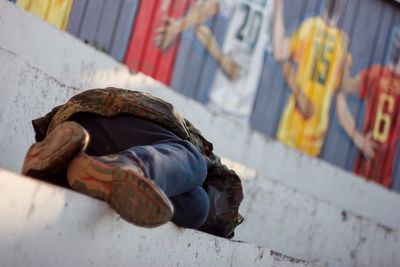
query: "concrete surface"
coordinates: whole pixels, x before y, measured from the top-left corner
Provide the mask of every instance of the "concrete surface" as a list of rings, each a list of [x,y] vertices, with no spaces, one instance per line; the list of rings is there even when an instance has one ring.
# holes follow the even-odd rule
[[[350,212],[345,211],[323,201],[275,181],[268,176],[257,174],[253,172],[244,184],[245,198],[240,210],[247,219],[237,230],[235,239],[273,248],[283,253],[301,258],[327,266],[352,266],[367,266],[365,262],[373,261],[386,264],[380,266],[397,266],[389,263],[400,263],[397,253],[400,249],[398,231],[382,227]],[[5,141],[0,143],[0,153],[7,156],[0,158],[0,166],[16,171],[20,169],[25,152],[33,141],[33,131],[27,116],[36,117],[46,112],[57,103],[65,101],[80,90],[64,85],[21,60],[16,55],[0,49],[0,62],[8,62],[8,73],[0,72],[0,98],[4,100],[0,117],[0,138]],[[251,173],[243,165],[243,173]],[[237,164],[233,163],[232,168],[238,168]],[[13,90],[3,90],[1,86],[5,87]],[[372,230],[373,236],[367,237]]]
[[[247,266],[295,266],[299,267],[316,265],[306,264],[304,261],[285,256],[277,252],[250,244],[232,241],[192,230],[178,228],[174,224],[170,223],[158,228],[150,229],[140,228],[128,223],[122,219],[105,203],[68,190],[14,174],[0,169],[0,208],[1,212],[0,229],[0,265],[9,267],[29,266],[33,267],[54,266],[108,266]]]
[[[400,266],[399,256],[400,200],[399,195],[369,183],[319,160],[306,157],[258,134],[233,123],[224,118],[211,113],[194,101],[181,96],[157,82],[141,74],[130,75],[126,68],[118,64],[110,58],[66,34],[54,29],[49,25],[7,3],[0,1],[0,62],[7,62],[0,69],[0,152],[0,167],[19,172],[26,149],[33,141],[33,132],[29,119],[44,115],[53,107],[86,88],[109,85],[150,92],[175,104],[180,112],[196,124],[215,145],[217,152],[244,165],[249,169],[252,177],[257,173],[256,178],[245,183],[245,200],[241,209],[247,220],[238,229],[236,238],[275,249],[284,253],[328,266]]]
[[[28,13],[21,10],[11,3],[3,0],[0,4],[0,48],[15,55],[28,64],[40,70],[56,80],[69,87],[81,88],[77,92],[84,89],[99,87],[113,86],[145,91],[165,99],[175,105],[180,112],[202,130],[207,137],[214,143],[216,152],[229,159],[249,167],[297,190],[333,204],[339,208],[352,212],[391,229],[400,229],[400,203],[398,194],[366,181],[352,174],[320,160],[308,157],[258,133],[207,111],[204,107],[192,100],[179,95],[156,81],[141,74],[131,75],[126,67],[120,64],[110,57],[83,43],[67,33],[60,31]],[[49,92],[48,101],[39,100],[44,106],[37,107],[28,117],[32,118],[45,112],[55,104],[60,104],[72,93],[68,90],[54,94]],[[14,162],[11,166],[16,171],[21,158],[8,159]],[[18,88],[7,87],[5,94],[15,94]],[[11,74],[8,65],[3,65],[2,74]],[[19,105],[34,105],[23,102],[29,99],[23,99]],[[4,91],[5,85],[0,85],[0,89]],[[11,107],[1,107],[3,111]],[[0,161],[0,166],[7,166]]]
[[[273,181],[264,176],[257,176],[254,180],[243,182],[245,197],[240,210],[246,220],[237,229],[235,239],[273,248],[283,253],[317,263],[323,266],[336,267],[350,266],[377,267],[390,267],[400,266],[400,234],[398,230],[391,230],[352,213],[337,208],[330,204],[299,192],[294,189]]]

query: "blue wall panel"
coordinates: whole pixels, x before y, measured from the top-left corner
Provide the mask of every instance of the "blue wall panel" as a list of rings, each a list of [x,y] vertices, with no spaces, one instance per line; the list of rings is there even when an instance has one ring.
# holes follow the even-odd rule
[[[123,0],[105,0],[100,19],[98,23],[97,30],[94,42],[97,48],[108,53],[110,52],[111,47],[114,36],[116,29],[119,15],[121,11],[123,4]]]
[[[99,28],[99,24],[103,10],[105,2],[105,0],[89,0],[88,4],[87,4],[81,27],[80,33],[79,34],[79,38],[83,40],[86,43],[88,43],[97,47],[95,38]]]
[[[110,54],[119,61],[122,62],[126,51],[131,34],[138,6],[139,0],[124,0],[123,3],[116,27],[114,37],[112,41],[112,45],[111,47]]]
[[[81,29],[85,13],[86,8],[89,0],[74,0],[73,3],[67,28],[67,31],[71,33],[71,34],[75,36],[79,36],[80,30]]]

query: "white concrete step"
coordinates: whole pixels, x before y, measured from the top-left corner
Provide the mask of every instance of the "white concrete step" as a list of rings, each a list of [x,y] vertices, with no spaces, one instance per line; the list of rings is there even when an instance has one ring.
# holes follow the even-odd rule
[[[158,228],[150,229],[137,227],[123,220],[105,203],[75,192],[28,178],[0,169],[0,209],[1,213],[0,228],[0,266],[10,267],[30,266],[34,267],[53,266],[64,267],[79,266],[237,266],[295,266],[300,267],[313,265],[252,244],[232,241],[192,230],[178,228],[172,222]]]
[[[0,132],[10,139],[1,139],[11,143],[0,148],[0,152],[5,152],[10,145],[17,143],[22,145],[11,151],[12,157],[0,161],[0,165],[17,171],[20,166],[21,159],[31,134],[27,119],[39,116],[46,112],[54,105],[60,104],[73,94],[88,88],[113,86],[150,92],[173,103],[181,113],[197,125],[215,145],[215,149],[218,154],[247,166],[268,177],[308,195],[327,202],[339,208],[367,219],[390,229],[400,229],[400,206],[399,195],[337,168],[323,161],[305,156],[255,132],[208,111],[198,103],[179,95],[156,81],[141,74],[131,75],[126,67],[104,54],[83,43],[67,33],[62,32],[28,13],[3,0],[0,4],[0,47],[4,54],[9,53],[19,59],[18,63],[14,62],[15,66],[3,65],[1,71],[6,79],[15,79],[0,85],[1,98],[3,123],[8,126],[0,125]],[[36,80],[28,81],[24,79],[24,70],[31,75],[38,71],[46,74],[47,88],[45,82]],[[11,136],[15,131],[17,136],[24,135],[22,143]],[[25,115],[17,114],[12,110],[14,105],[19,106],[19,112]],[[36,92],[31,91],[29,82],[36,88]],[[33,70],[28,71],[26,67],[21,66],[22,62]],[[14,116],[18,117],[18,126],[14,122]],[[58,86],[49,86],[53,83],[51,77]],[[14,71],[18,71],[19,76],[15,76]],[[31,92],[33,97],[28,96]]]
[[[265,247],[271,247],[283,253],[327,266],[367,266],[369,262],[382,263],[375,266],[400,266],[399,251],[399,234],[397,230],[391,230],[373,222],[288,186],[274,181],[271,177],[258,174],[252,180],[244,166],[241,171],[247,179],[244,184],[245,198],[240,210],[246,218],[243,224],[237,228],[236,240],[241,240],[249,242]],[[0,49],[0,62],[8,62],[8,72],[0,71],[0,100],[1,105],[0,120],[0,152],[0,166],[17,172],[20,170],[24,155],[32,142],[34,133],[30,124],[30,117],[40,116],[52,108],[55,104],[65,101],[79,90],[64,85],[21,60],[14,54]],[[233,164],[234,169],[240,169],[237,164]]]
[[[399,195],[367,182],[318,160],[306,157],[258,134],[235,124],[226,119],[209,112],[202,106],[177,94],[170,89],[141,74],[131,75],[127,69],[110,58],[49,25],[5,2],[0,1],[0,62],[8,62],[0,68],[0,141],[0,167],[19,172],[26,149],[33,141],[33,133],[30,120],[47,112],[54,106],[62,103],[74,94],[91,87],[116,86],[149,92],[171,102],[215,143],[216,150],[220,154],[252,167],[251,174],[256,170],[257,178],[245,184],[245,199],[241,209],[246,217],[244,224],[237,229],[237,239],[276,249],[281,252],[327,266],[400,266],[399,256],[400,202]]]
[[[338,208],[331,204],[300,192],[294,189],[273,181],[267,177],[260,175],[251,180],[243,183],[245,197],[239,212],[247,219],[237,229],[234,239],[241,240],[267,247],[271,247],[285,254],[297,257],[329,267],[360,266],[370,267],[375,266],[395,267],[400,265],[400,232],[383,226],[347,211]]]

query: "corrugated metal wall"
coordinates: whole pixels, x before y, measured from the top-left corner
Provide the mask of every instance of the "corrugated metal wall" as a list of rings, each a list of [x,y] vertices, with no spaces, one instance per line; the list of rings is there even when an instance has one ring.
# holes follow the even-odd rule
[[[71,8],[73,0],[59,0],[55,1],[47,0],[17,0],[16,4],[22,8],[38,16],[47,21],[54,26],[64,30],[67,26]]]
[[[214,79],[220,66],[201,42],[194,27],[183,30],[172,43],[168,49],[162,50],[156,46],[157,31],[164,25],[164,18],[169,17],[178,20],[186,16],[199,1],[193,0],[73,0],[66,30],[91,45],[109,54],[121,62],[125,63],[134,71],[141,71],[169,85],[176,91],[207,104]],[[337,27],[349,36],[349,44],[348,49],[352,59],[351,74],[354,75],[374,65],[387,66],[389,62],[391,47],[395,40],[394,33],[400,25],[400,9],[394,1],[372,0],[350,0],[347,4],[340,17]],[[257,91],[250,121],[252,127],[268,136],[275,138],[282,115],[291,92],[284,77],[280,66],[274,58],[270,48],[265,47],[262,66],[251,66],[251,68],[261,68],[261,76],[258,82]],[[338,120],[334,95],[329,101],[329,120],[319,157],[349,171],[353,171],[358,151],[352,140],[344,131]],[[286,35],[291,37],[307,18],[320,16],[326,5],[325,0],[283,0],[283,13]],[[220,0],[219,12],[209,17],[204,23],[210,30],[221,48],[224,44],[228,28],[233,22],[229,12],[222,12],[227,1]],[[392,136],[389,144],[394,152],[392,156],[388,155],[380,160],[385,169],[388,161],[393,161],[392,174],[393,182],[388,186],[400,192],[400,152],[398,136]],[[368,103],[375,100],[361,98],[357,95],[346,95],[349,108],[355,119],[357,128],[361,133],[364,128]],[[400,123],[399,100],[395,98],[390,119],[391,131],[395,133],[395,129]],[[266,4],[265,0],[240,0],[235,8],[242,2],[256,2]],[[272,26],[268,34],[272,37]]]

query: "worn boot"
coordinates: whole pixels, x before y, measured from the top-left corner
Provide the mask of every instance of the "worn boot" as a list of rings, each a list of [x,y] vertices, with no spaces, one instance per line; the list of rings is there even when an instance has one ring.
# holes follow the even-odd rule
[[[146,227],[155,227],[163,224],[171,220],[174,211],[173,206],[169,199],[153,181],[145,177],[137,162],[123,155],[111,155],[98,157],[94,157],[81,153],[73,159],[67,170],[67,176],[69,184],[73,189],[87,195],[101,199],[109,203],[114,210],[124,219],[136,225]]]
[[[65,172],[70,162],[79,152],[84,151],[89,141],[89,133],[81,126],[77,122],[67,121],[58,126],[48,135],[45,138],[42,142],[38,142],[32,145],[28,151],[25,158],[22,171],[22,174],[47,180],[53,176],[61,174]]]

